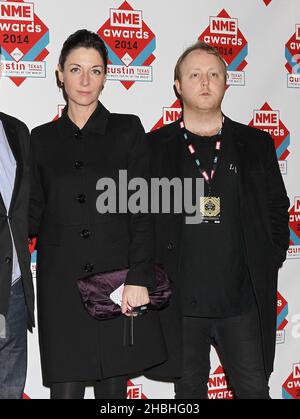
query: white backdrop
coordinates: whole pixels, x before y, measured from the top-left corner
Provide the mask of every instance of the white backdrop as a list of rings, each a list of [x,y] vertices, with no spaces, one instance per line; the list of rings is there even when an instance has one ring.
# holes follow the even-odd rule
[[[113,112],[134,113],[139,115],[147,131],[155,126],[170,122],[178,115],[172,86],[174,66],[179,55],[200,37],[218,46],[229,66],[230,71],[229,86],[224,101],[223,110],[230,118],[268,130],[274,138],[280,165],[291,202],[291,245],[286,262],[279,275],[278,322],[278,341],[276,355],[275,370],[271,378],[271,393],[273,398],[300,398],[300,191],[299,184],[300,140],[299,114],[300,72],[300,0],[186,0],[163,0],[131,0],[125,5],[122,0],[35,0],[31,1],[0,1],[0,41],[3,49],[2,76],[0,83],[1,110],[23,120],[32,128],[56,117],[64,101],[56,86],[54,73],[63,41],[73,32],[83,27],[97,32],[103,26],[101,32],[110,49],[111,68],[110,76],[102,97],[103,104]],[[49,390],[42,387],[37,336],[37,330],[29,338],[29,366],[26,393],[30,398],[49,398]],[[173,388],[171,384],[153,382],[141,377],[132,381],[129,387],[129,398],[173,398]],[[211,398],[230,397],[216,354],[212,350],[211,361],[211,378],[209,393]],[[124,83],[124,73],[129,73],[135,82],[129,85]],[[33,255],[33,271],[35,267],[35,255]],[[21,8],[17,8],[15,3],[22,3]],[[93,394],[87,390],[87,398]],[[117,76],[117,69],[122,72]]]

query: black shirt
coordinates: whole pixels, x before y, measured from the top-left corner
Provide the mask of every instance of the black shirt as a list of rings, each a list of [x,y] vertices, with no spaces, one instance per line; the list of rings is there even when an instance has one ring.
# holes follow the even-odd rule
[[[219,224],[204,223],[193,225],[184,224],[181,246],[180,281],[182,285],[183,313],[188,316],[213,317],[227,317],[237,315],[247,311],[251,308],[254,298],[246,260],[246,254],[241,223],[237,176],[237,168],[234,148],[229,138],[222,134],[222,148],[220,152],[217,170],[212,185],[212,196],[221,197],[221,220]],[[200,137],[188,132],[191,141],[203,167],[210,174],[215,153],[215,147],[217,136],[209,137]],[[182,176],[194,178],[201,176],[194,160],[188,151],[186,145],[182,139],[182,149],[183,157]],[[205,182],[205,196],[208,192],[207,184]]]

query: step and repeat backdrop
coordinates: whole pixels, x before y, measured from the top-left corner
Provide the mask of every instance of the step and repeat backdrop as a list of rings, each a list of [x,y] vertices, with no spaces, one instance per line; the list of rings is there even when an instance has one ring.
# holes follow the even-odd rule
[[[109,53],[108,81],[102,96],[103,104],[113,112],[134,113],[139,115],[147,131],[158,128],[177,119],[182,111],[173,91],[173,70],[177,59],[184,49],[199,39],[217,47],[227,63],[229,72],[228,87],[223,106],[224,113],[233,119],[269,132],[274,139],[279,164],[290,198],[290,245],[285,265],[279,272],[276,365],[270,382],[272,398],[300,399],[300,142],[300,0],[187,0],[183,3],[179,0],[84,0],[8,0],[0,1],[0,41],[2,48],[0,91],[1,110],[22,119],[31,128],[59,117],[65,104],[63,97],[56,86],[55,71],[63,41],[77,29],[85,28],[98,32],[106,43]],[[29,366],[25,398],[49,398],[49,390],[42,386],[40,367],[37,329],[29,338]],[[128,398],[174,398],[173,384],[156,382],[139,377],[128,381]],[[212,350],[209,399],[232,398],[221,364],[214,350]],[[36,254],[32,251],[32,270],[34,275]],[[86,397],[92,397],[91,389],[87,389]],[[221,247],[225,243],[215,243]]]

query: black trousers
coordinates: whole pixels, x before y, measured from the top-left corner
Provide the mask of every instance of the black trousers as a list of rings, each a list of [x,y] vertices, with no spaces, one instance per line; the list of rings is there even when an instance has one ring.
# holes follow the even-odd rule
[[[105,379],[95,382],[93,386],[94,390],[95,399],[126,399],[127,395],[127,384],[128,376],[120,376]],[[50,389],[50,399],[84,399],[85,390],[85,386],[90,385],[86,382],[65,382],[61,383],[52,383]]]
[[[183,376],[175,384],[175,399],[207,399],[208,385],[210,369],[210,351],[211,345],[215,346],[225,371],[229,378],[229,385],[233,389],[236,399],[270,399],[269,393],[268,380],[265,374],[259,321],[257,309],[239,316],[221,319],[184,317],[183,322]]]

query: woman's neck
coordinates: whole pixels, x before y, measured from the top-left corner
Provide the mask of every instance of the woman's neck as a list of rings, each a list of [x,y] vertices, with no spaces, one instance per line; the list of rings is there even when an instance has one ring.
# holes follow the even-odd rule
[[[76,126],[80,129],[82,129],[86,124],[90,117],[96,109],[98,104],[97,102],[92,104],[89,106],[81,106],[71,102],[68,105],[68,115],[69,117]]]

